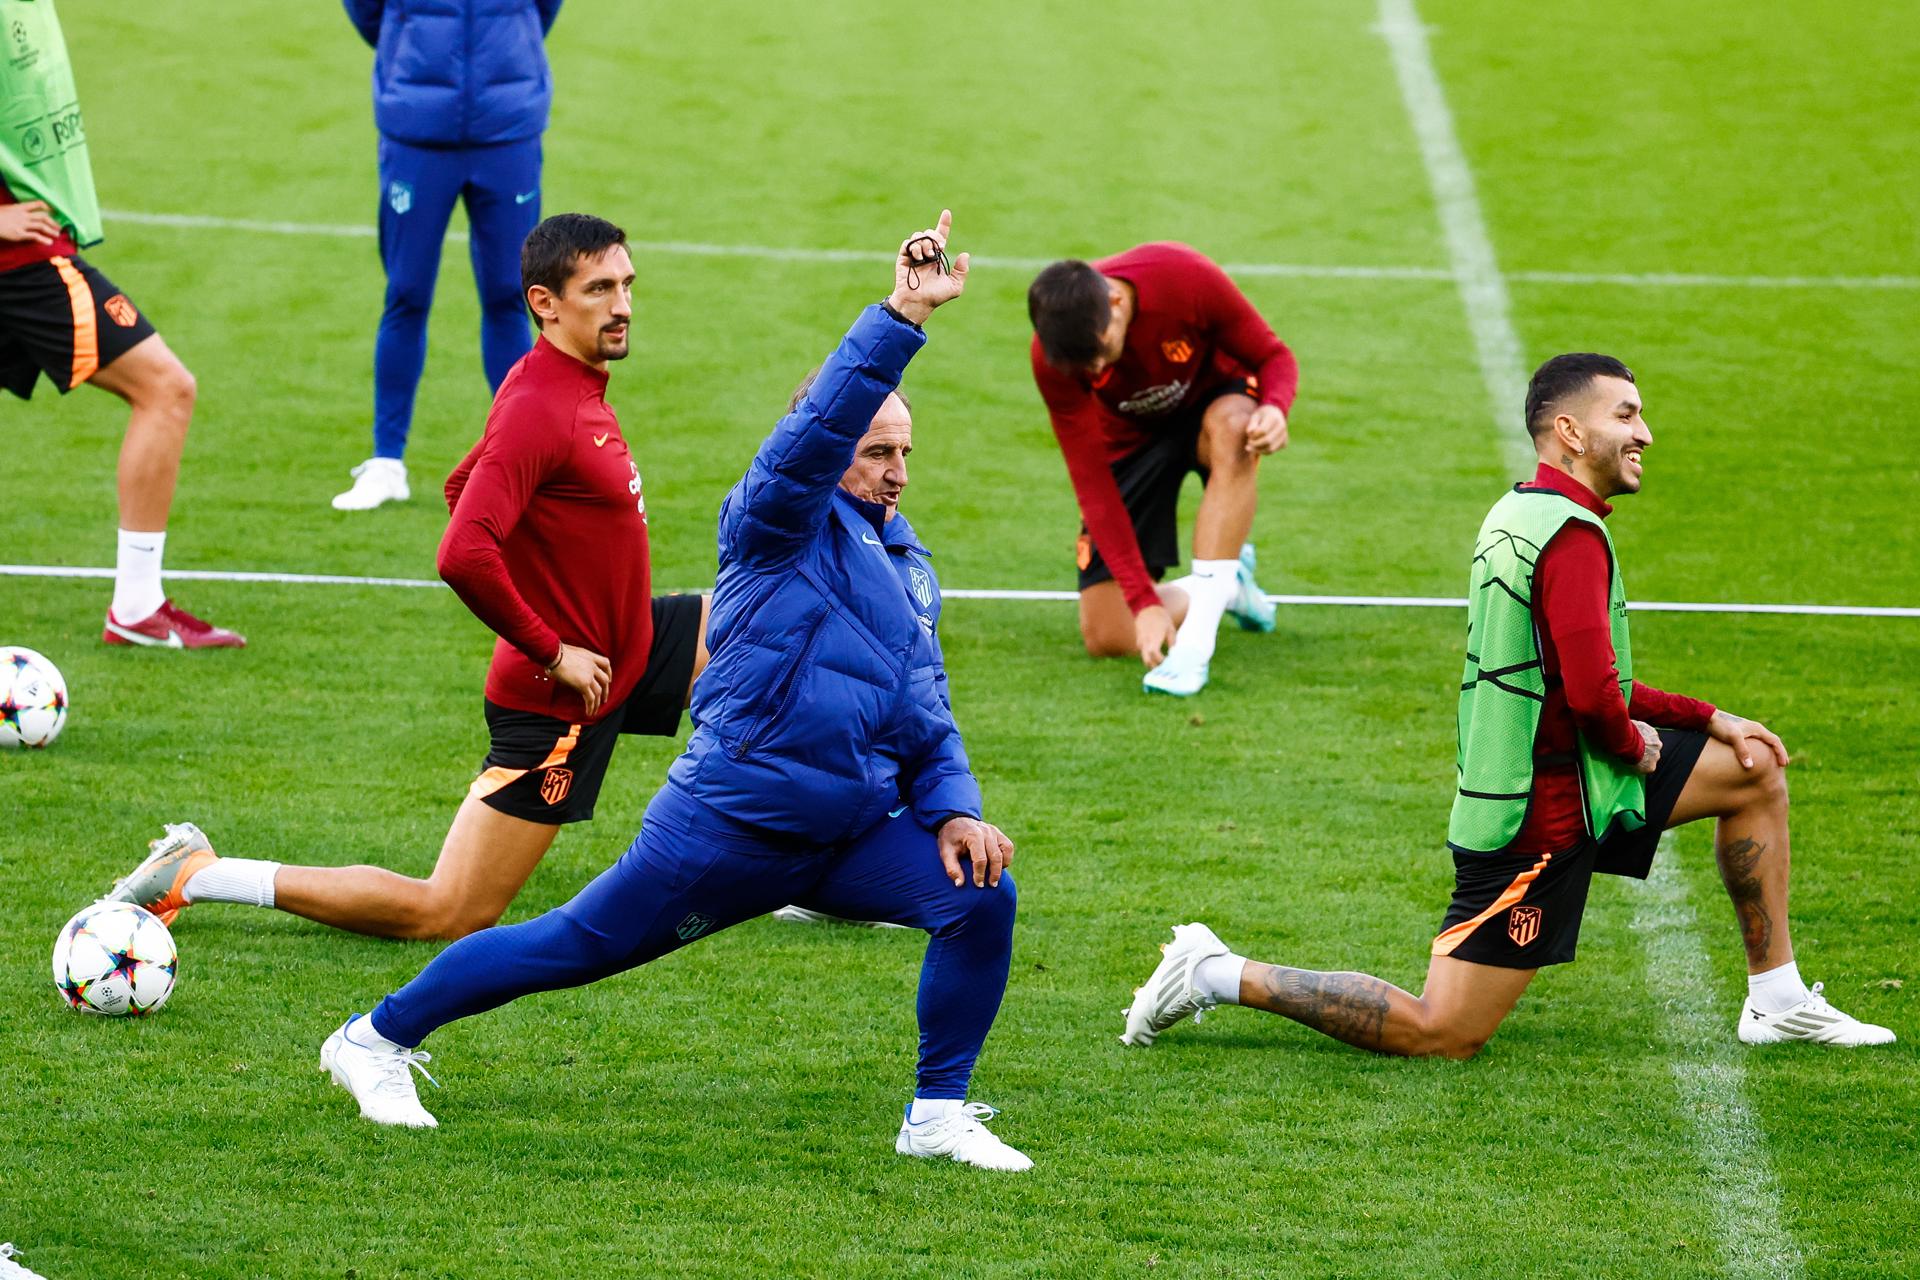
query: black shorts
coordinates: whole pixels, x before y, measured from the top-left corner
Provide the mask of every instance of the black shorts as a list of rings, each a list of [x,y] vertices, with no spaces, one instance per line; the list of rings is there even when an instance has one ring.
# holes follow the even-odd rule
[[[1167,568],[1181,563],[1177,522],[1179,495],[1188,473],[1200,474],[1203,484],[1208,474],[1198,463],[1197,448],[1206,410],[1223,395],[1240,394],[1257,398],[1258,384],[1252,377],[1222,381],[1201,395],[1194,404],[1173,418],[1147,444],[1110,464],[1144,561],[1152,577],[1158,582]],[[1080,590],[1111,579],[1112,574],[1083,523],[1075,546]]]
[[[1647,824],[1631,832],[1616,831],[1603,841],[1586,840],[1563,852],[1536,856],[1454,854],[1457,888],[1431,953],[1498,967],[1528,969],[1573,961],[1591,879],[1595,872],[1645,878],[1682,790],[1709,738],[1702,732],[1661,729],[1661,760],[1646,784]]]
[[[483,706],[492,741],[482,769],[469,792],[500,812],[534,822],[557,825],[591,819],[615,743],[621,734],[672,736],[678,730],[699,642],[700,595],[669,595],[652,600],[654,635],[647,669],[624,703],[591,725],[574,724],[550,716],[507,708],[487,700]]]
[[[156,332],[146,318],[104,275],[77,255],[57,257],[0,273],[0,385],[24,400],[29,398],[42,371],[63,395]]]

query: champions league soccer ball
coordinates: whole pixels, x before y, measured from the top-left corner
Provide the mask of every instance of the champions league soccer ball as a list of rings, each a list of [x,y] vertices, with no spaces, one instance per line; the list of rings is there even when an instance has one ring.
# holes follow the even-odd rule
[[[0,748],[38,748],[48,746],[59,734],[66,720],[68,702],[65,681],[56,667],[40,653],[23,647],[0,646]]]
[[[71,1007],[82,1011],[117,1016],[144,1016],[157,1010],[167,1001],[175,982],[177,953],[169,931],[154,914],[133,903],[98,901],[81,910],[62,928],[51,956],[53,980]]]

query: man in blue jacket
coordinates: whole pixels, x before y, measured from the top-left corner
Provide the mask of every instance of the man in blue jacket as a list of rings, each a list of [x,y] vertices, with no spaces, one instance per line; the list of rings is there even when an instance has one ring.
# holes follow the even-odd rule
[[[723,502],[709,635],[710,663],[693,690],[694,732],[626,854],[568,904],[531,921],[468,935],[367,1016],[348,1019],[322,1046],[321,1063],[376,1122],[432,1128],[408,1072],[428,1057],[412,1049],[436,1028],[533,992],[576,986],[646,963],[693,941],[791,902],[841,917],[895,921],[930,933],[919,989],[920,1051],[916,1087],[895,1141],[898,1152],[1017,1172],[1032,1163],[981,1125],[993,1109],[965,1100],[972,1069],[1001,1002],[1009,970],[1015,901],[1011,842],[988,822],[951,710],[935,628],[938,588],[928,556],[896,509],[912,424],[894,388],[925,336],[920,323],[965,287],[966,255],[944,269],[949,213],[937,225],[902,244],[890,298],[865,310]]]
[[[349,18],[374,51],[373,86],[380,186],[379,241],[388,288],[375,346],[373,456],[353,469],[354,484],[331,502],[338,510],[364,510],[411,496],[403,458],[427,347],[427,323],[447,228],[456,200],[464,200],[470,226],[470,253],[481,304],[481,349],[486,378],[495,392],[509,370],[532,346],[520,281],[520,246],[539,219],[543,135],[553,92],[543,42],[562,0],[343,0]]]

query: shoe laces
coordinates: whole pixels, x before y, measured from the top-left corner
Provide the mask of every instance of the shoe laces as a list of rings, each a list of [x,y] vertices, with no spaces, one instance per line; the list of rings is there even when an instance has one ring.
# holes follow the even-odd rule
[[[374,1087],[376,1091],[393,1095],[404,1095],[411,1092],[408,1069],[416,1071],[437,1088],[441,1087],[423,1064],[431,1060],[431,1053],[418,1049],[399,1049],[390,1053],[378,1054],[380,1077]]]
[[[1807,1003],[1818,1010],[1838,1012],[1823,998],[1824,982],[1817,981],[1811,986]]]

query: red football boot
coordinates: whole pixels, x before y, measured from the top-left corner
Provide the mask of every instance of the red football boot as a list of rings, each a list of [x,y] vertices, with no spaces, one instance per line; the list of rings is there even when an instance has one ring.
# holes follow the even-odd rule
[[[230,630],[214,626],[176,606],[170,597],[149,617],[137,623],[121,623],[109,609],[102,638],[108,644],[153,646],[179,649],[216,648],[243,648],[246,643],[244,637]]]

